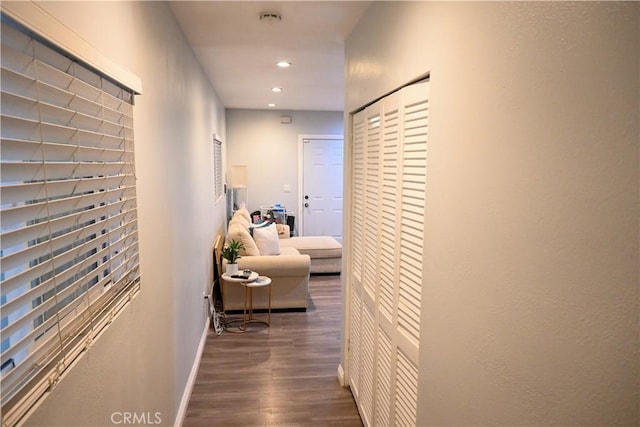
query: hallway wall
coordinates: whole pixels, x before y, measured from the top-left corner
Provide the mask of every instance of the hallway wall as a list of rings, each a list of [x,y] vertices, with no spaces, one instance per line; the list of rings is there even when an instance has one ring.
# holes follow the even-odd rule
[[[418,425],[637,425],[639,421],[639,157],[639,3],[511,2],[374,2],[346,42],[347,111],[352,111],[428,71],[431,76],[426,230],[422,298]]]
[[[248,185],[249,211],[258,210],[261,205],[271,205],[278,203],[300,215],[300,209],[297,205],[298,187],[298,134],[344,135],[343,112],[317,111],[293,111],[229,109],[227,113],[228,159],[229,164],[248,164]],[[279,119],[282,115],[291,117],[291,124],[281,124]],[[291,185],[291,192],[284,192],[284,185]]]
[[[216,233],[223,230],[225,200],[214,201],[213,132],[225,137],[225,111],[165,2],[38,2],[40,6],[118,64],[141,78],[143,94],[135,98],[134,121],[142,291],[62,382],[56,386],[51,394],[27,422],[29,426],[111,425],[124,419],[123,413],[128,412],[156,424],[173,425],[207,320],[202,295],[211,282],[211,248]]]

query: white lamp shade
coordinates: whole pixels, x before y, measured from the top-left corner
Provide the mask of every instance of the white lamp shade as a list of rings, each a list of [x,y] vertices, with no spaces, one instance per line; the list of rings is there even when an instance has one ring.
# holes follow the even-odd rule
[[[241,165],[237,164],[235,165],[231,165],[230,170],[230,184],[232,188],[246,188],[248,181],[248,174],[247,165]]]

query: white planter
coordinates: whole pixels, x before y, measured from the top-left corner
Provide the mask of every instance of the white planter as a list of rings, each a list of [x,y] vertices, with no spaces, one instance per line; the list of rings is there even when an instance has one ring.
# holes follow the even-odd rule
[[[232,264],[228,263],[226,265],[226,274],[229,275],[236,275],[238,272],[238,264],[236,263]]]

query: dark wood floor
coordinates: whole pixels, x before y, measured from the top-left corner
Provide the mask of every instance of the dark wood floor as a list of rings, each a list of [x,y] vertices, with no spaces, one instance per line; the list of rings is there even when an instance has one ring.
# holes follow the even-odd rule
[[[310,282],[310,299],[308,312],[272,313],[271,326],[251,325],[245,334],[235,334],[226,332],[219,336],[209,333],[196,380],[183,425],[220,427],[247,426],[362,426],[356,406],[349,389],[340,386],[337,378],[340,350],[341,312],[340,276],[312,276]]]

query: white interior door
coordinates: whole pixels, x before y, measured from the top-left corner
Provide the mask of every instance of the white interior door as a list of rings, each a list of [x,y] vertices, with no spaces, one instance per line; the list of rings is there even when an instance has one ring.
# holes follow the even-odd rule
[[[312,139],[303,139],[302,213],[302,235],[310,236],[315,235],[321,235],[332,236],[342,243],[343,184],[343,139]]]

